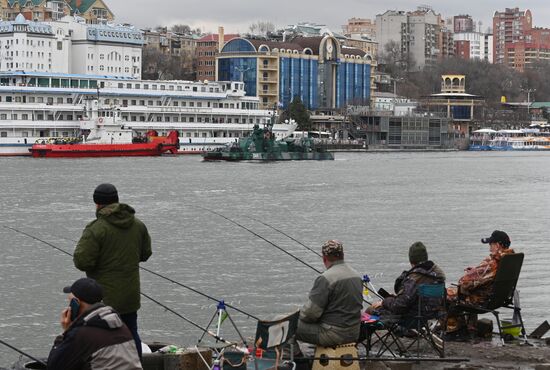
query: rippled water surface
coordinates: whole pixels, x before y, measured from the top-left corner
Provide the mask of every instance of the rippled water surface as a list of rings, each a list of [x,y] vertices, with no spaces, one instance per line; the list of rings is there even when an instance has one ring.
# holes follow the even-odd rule
[[[495,229],[508,231],[515,249],[527,253],[519,284],[524,315],[529,330],[548,318],[547,308],[550,304],[549,241],[550,153],[396,153],[390,154],[338,153],[335,161],[317,162],[239,163],[204,163],[194,156],[130,159],[54,159],[0,158],[0,338],[35,356],[46,356],[54,337],[61,331],[58,322],[59,312],[67,303],[60,289],[82,275],[73,265],[70,257],[49,245],[8,229],[14,227],[71,254],[84,226],[94,218],[93,190],[100,182],[112,182],[118,187],[121,201],[132,205],[148,227],[153,240],[154,255],[143,266],[215,297],[222,298],[245,311],[263,318],[291,311],[303,302],[316,275],[314,271],[253,234],[206,209],[221,213],[318,269],[322,267],[317,255],[261,222],[269,224],[317,251],[324,240],[336,237],[344,242],[347,259],[358,272],[369,274],[376,286],[392,287],[395,276],[408,267],[407,250],[412,241],[421,240],[428,246],[430,257],[444,269],[450,282],[456,282],[464,267],[479,262],[488,252],[488,247],[479,243]],[[142,270],[142,291],[204,327],[215,312],[214,302]],[[202,335],[200,331],[144,297],[138,319],[144,340],[191,345]],[[255,321],[230,310],[233,318],[245,336],[254,336]],[[0,345],[0,366],[14,363],[19,355]],[[221,332],[232,340],[237,338],[226,321]]]

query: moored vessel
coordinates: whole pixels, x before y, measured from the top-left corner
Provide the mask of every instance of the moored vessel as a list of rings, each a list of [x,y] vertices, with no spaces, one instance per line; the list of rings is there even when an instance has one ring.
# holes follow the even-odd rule
[[[57,138],[46,140],[38,140],[29,150],[34,158],[44,157],[48,158],[57,157],[107,157],[130,156],[159,156],[165,153],[176,154],[179,147],[178,131],[172,131],[166,136],[159,136],[156,130],[150,130],[143,136],[134,136],[133,130],[118,120],[118,115],[114,113],[111,119],[107,120],[103,117],[97,117],[92,121],[84,121],[81,125],[81,132],[90,132],[80,138]]]
[[[236,142],[232,143],[221,149],[204,153],[203,157],[205,161],[215,161],[219,160],[230,161],[239,161],[243,160],[260,161],[310,160],[334,160],[334,155],[326,150],[324,146],[316,141],[312,138],[305,136],[297,138],[292,138],[288,137],[277,141],[272,132],[273,122],[261,128],[256,124],[251,135]]]
[[[143,135],[150,130],[155,130],[163,137],[173,130],[177,130],[181,146],[177,154],[199,154],[226,145],[250,134],[255,124],[266,125],[273,111],[261,109],[258,97],[246,96],[243,82],[179,81],[141,80],[129,78],[94,75],[62,74],[41,72],[8,71],[0,73],[0,156],[30,155],[29,150],[36,140],[45,141],[55,138],[78,138],[82,136],[81,127],[82,122],[91,119],[85,114],[88,99],[97,99],[99,115],[108,121],[111,109],[119,110],[120,120],[137,134]],[[274,125],[273,132],[277,137],[285,137],[291,126],[283,123]]]

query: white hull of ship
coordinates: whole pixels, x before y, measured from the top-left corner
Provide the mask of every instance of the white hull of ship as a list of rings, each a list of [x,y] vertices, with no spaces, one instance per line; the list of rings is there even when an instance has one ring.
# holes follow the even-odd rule
[[[194,154],[199,155],[206,152],[221,148],[232,142],[237,142],[244,134],[252,131],[253,125],[241,125],[236,124],[227,126],[217,125],[216,132],[221,135],[223,132],[228,136],[190,137],[186,136],[188,132],[192,136],[199,133],[212,133],[212,126],[205,125],[202,128],[199,124],[192,127],[176,127],[172,126],[168,127],[159,125],[138,127],[133,125],[134,128],[142,132],[152,129],[158,130],[159,134],[163,135],[173,129],[178,130],[184,135],[179,137],[180,143],[180,147],[177,154]],[[30,149],[34,143],[43,141],[47,142],[50,137],[40,137],[34,136],[28,137],[18,136],[16,130],[13,136],[7,137],[0,137],[0,156],[30,156]],[[273,126],[273,131],[277,138],[283,138],[289,135],[293,132],[295,125],[287,124],[278,124]],[[64,130],[70,130],[71,135],[65,137],[75,137],[80,130],[75,123],[75,127],[68,127]]]

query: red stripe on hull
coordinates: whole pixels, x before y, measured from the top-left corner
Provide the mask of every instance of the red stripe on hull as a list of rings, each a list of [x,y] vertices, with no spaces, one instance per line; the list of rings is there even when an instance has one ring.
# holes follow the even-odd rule
[[[111,145],[105,144],[85,144],[63,145],[34,145],[30,150],[33,157],[38,158],[44,157],[48,158],[73,157],[71,158],[90,157],[112,157],[135,156],[159,156],[163,153],[169,150],[171,146],[165,145],[161,147],[156,143],[151,144],[115,144]]]

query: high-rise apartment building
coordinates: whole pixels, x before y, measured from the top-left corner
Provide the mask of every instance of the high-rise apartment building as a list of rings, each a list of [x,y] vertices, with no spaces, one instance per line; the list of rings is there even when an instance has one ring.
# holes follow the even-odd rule
[[[471,16],[469,15],[459,15],[453,17],[453,27],[454,33],[473,32],[475,31],[475,27],[474,22]]]
[[[523,41],[525,36],[525,31],[532,29],[532,16],[530,10],[520,11],[519,8],[506,8],[504,12],[495,12],[493,19],[493,28],[494,38],[493,53],[494,63],[501,64],[508,64],[507,47],[517,42]]]
[[[376,17],[376,32],[380,50],[384,53],[388,44],[393,43],[399,46],[403,62],[409,66],[414,65],[416,69],[421,69],[436,62],[440,57],[453,54],[452,34],[445,28],[440,15],[435,13],[430,7],[420,7],[415,11],[410,12],[398,11],[388,11]]]
[[[373,20],[364,18],[354,18],[349,19],[346,25],[342,26],[342,30],[345,36],[349,37],[353,37],[357,38],[357,36],[370,38],[372,40],[376,40],[376,24]]]
[[[541,60],[550,61],[550,29],[544,28],[533,27],[532,22],[532,15],[530,10],[521,11],[517,8],[511,9],[507,8],[504,12],[495,12],[493,19],[494,35],[494,42],[493,51],[495,63],[504,64],[519,71],[523,71],[534,63]]]
[[[459,33],[455,33],[454,36],[455,54],[458,58],[465,59],[472,59],[483,60],[492,63],[493,61],[493,35],[476,32],[463,32]]]

